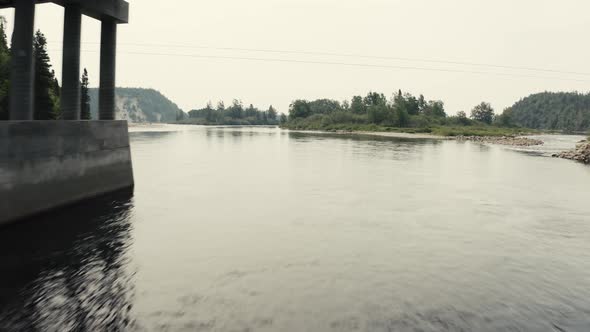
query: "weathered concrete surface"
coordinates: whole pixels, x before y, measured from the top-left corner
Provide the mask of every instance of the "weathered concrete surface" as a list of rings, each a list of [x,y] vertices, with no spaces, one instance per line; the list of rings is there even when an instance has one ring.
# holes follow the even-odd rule
[[[0,225],[42,212],[120,189],[133,187],[134,183],[127,125],[126,121],[0,121]]]
[[[116,62],[117,28],[117,24],[112,20],[106,19],[101,22],[101,37],[100,60],[99,104],[99,120],[115,120],[115,94]]]

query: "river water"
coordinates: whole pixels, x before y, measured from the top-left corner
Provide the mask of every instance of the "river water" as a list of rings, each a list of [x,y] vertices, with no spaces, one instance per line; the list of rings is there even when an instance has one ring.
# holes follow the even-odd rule
[[[0,330],[72,331],[76,330],[183,331],[590,331],[590,167],[547,157],[553,151],[572,147],[581,136],[544,136],[546,147],[517,149],[466,142],[289,133],[275,128],[208,128],[192,126],[163,126],[136,130],[131,135],[136,188],[134,194],[122,192],[0,229]]]

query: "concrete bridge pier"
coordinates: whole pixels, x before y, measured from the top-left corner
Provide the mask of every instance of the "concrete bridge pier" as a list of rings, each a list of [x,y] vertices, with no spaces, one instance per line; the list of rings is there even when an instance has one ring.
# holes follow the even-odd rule
[[[19,0],[14,4],[15,10],[15,22],[12,43],[11,93],[10,104],[10,120],[33,120],[34,98],[34,66],[33,47],[34,25],[36,0]]]
[[[116,67],[116,55],[117,33],[117,23],[114,19],[106,18],[102,20],[101,31],[100,69],[99,103],[99,116],[100,120],[115,120],[115,89]]]
[[[62,82],[61,104],[62,116],[63,120],[79,120],[81,115],[81,108],[80,63],[81,33],[82,13],[80,4],[67,4],[65,7],[64,24],[63,47]]]
[[[12,42],[11,92],[9,121],[0,121],[0,226],[47,211],[122,189],[133,188],[134,183],[127,121],[115,121],[115,84],[117,25],[128,22],[129,4],[123,0],[0,0],[0,8],[15,7],[15,26]],[[62,120],[52,121],[34,121],[34,64],[33,49],[35,4],[52,2],[65,8],[63,44],[63,64],[61,100]],[[80,121],[81,114],[80,57],[82,15],[87,15],[102,22],[99,100],[99,121]]]

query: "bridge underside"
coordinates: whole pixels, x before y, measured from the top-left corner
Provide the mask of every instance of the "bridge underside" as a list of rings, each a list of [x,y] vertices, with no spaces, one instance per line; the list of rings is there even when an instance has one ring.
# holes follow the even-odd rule
[[[126,1],[120,0],[37,0],[36,3],[38,4],[51,2],[65,7],[68,5],[80,5],[83,14],[87,16],[92,17],[98,20],[102,20],[106,18],[110,18],[115,20],[119,23],[128,23],[129,9],[129,5]],[[0,8],[7,8],[15,6],[15,2],[21,0],[0,0]]]
[[[99,104],[100,120],[115,120],[115,83],[117,24],[128,23],[129,7],[128,1],[121,0],[0,0],[0,8],[15,7],[14,29],[12,40],[12,54],[10,112],[10,120],[33,120],[34,110],[34,65],[33,44],[35,13],[36,5],[50,2],[64,7],[63,61],[62,71],[61,120],[80,120],[80,60],[82,15],[86,15],[100,20],[102,25],[101,34]]]
[[[133,174],[126,121],[115,121],[115,89],[117,26],[128,21],[129,4],[123,0],[0,0],[0,8],[14,7],[14,28],[11,47],[10,109],[9,121],[0,121],[0,225],[38,213],[116,190],[133,186]],[[35,63],[33,47],[36,4],[50,2],[64,6],[63,56],[62,62],[61,119],[57,121],[34,121],[34,99]],[[101,23],[99,110],[99,121],[80,121],[81,102],[80,72],[81,27],[83,14],[98,19]]]

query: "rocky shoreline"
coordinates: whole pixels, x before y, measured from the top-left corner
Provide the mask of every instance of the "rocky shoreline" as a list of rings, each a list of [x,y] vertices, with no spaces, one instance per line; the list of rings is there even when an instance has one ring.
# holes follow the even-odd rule
[[[545,143],[543,141],[526,137],[516,136],[457,136],[455,140],[462,141],[471,141],[483,143],[495,144],[511,146],[518,146],[522,147],[531,146],[543,145]]]
[[[554,154],[553,157],[567,159],[576,161],[581,162],[586,164],[590,164],[590,142],[587,140],[582,140],[577,144],[575,149],[567,151],[562,152],[557,154]]]

